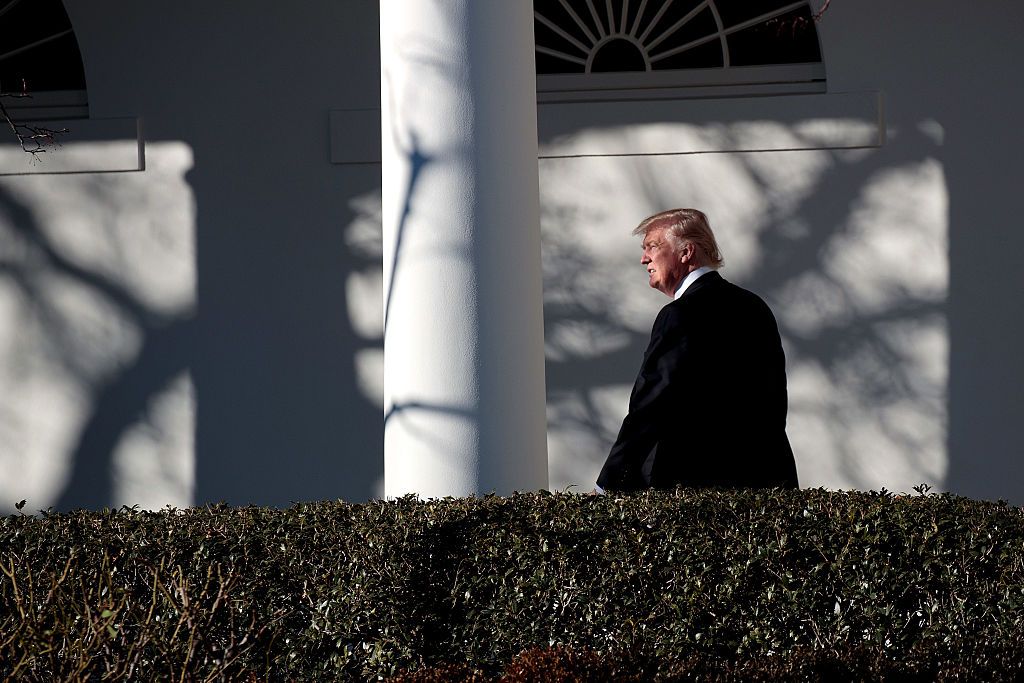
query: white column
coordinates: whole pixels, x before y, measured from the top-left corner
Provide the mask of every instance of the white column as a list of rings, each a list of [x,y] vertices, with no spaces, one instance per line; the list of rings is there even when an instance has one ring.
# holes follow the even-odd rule
[[[386,0],[381,2],[383,215],[385,325],[385,493],[389,498],[411,493],[432,497],[546,488],[547,474],[534,49],[532,3],[502,0]]]

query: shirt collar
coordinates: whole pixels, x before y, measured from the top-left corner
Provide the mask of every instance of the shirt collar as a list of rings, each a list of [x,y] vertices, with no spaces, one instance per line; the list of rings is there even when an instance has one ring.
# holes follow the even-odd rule
[[[703,266],[689,273],[679,285],[674,294],[674,300],[678,300],[692,283],[694,282],[703,275],[712,270],[712,268],[708,266]]]

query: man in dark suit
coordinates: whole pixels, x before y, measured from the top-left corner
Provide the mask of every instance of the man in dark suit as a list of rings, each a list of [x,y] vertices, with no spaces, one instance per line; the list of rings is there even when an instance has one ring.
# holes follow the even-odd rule
[[[633,233],[643,237],[641,262],[649,272],[649,285],[674,299],[659,312],[630,398],[629,411],[597,481],[597,491],[627,491],[650,487],[798,487],[795,461],[786,433],[787,396],[784,354],[775,318],[762,298],[723,279],[717,272],[723,261],[706,216],[696,209],[674,209],[646,218]]]

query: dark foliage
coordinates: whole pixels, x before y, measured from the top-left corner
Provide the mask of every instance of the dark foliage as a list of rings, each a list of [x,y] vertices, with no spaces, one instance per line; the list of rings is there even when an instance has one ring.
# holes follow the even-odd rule
[[[1024,603],[1024,516],[1021,509],[945,495],[897,496],[888,493],[679,491],[611,497],[545,493],[421,502],[411,498],[358,505],[335,503],[299,504],[287,510],[216,507],[148,512],[134,510],[10,516],[0,521],[0,677],[22,680],[340,680],[400,676],[407,681],[464,680],[789,680],[1013,680],[1022,676]]]

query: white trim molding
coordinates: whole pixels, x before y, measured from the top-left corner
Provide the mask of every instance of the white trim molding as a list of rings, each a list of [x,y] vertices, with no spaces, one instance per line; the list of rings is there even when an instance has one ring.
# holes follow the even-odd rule
[[[36,121],[87,118],[89,113],[87,94],[86,90],[65,90],[61,91],[46,91],[31,93],[24,96],[4,98],[4,105],[13,118],[18,121],[27,120]]]
[[[697,69],[674,71],[657,71],[634,73],[542,74],[537,75],[538,103],[548,103],[570,101],[637,100],[707,97],[734,97],[814,93],[824,93],[826,89],[826,71],[823,63]]]
[[[652,100],[546,102],[538,105],[539,158],[588,156],[649,155],[863,148],[879,147],[886,143],[882,93],[864,92],[705,99],[683,98]],[[330,117],[331,163],[380,163],[379,109],[333,110]],[[600,131],[619,135],[592,136],[584,133]]]

